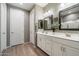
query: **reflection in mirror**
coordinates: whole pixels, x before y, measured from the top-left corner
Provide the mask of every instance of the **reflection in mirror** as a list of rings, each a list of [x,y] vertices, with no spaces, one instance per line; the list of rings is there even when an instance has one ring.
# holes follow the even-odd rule
[[[73,8],[73,6],[59,12],[59,17],[60,29],[63,30],[79,30],[79,4],[77,4],[77,7],[75,4]],[[70,13],[69,14],[69,12],[70,12]]]
[[[43,29],[43,20],[38,20],[38,29]]]
[[[56,17],[53,19],[53,22],[52,27],[54,33],[56,30],[59,30],[59,24],[60,26],[58,17]]]
[[[61,27],[63,28],[74,29],[78,29],[79,27],[79,21],[78,23],[79,20],[75,20],[77,21],[69,21],[61,23]]]
[[[58,17],[55,17],[53,21],[53,25],[54,24],[59,27],[59,21]]]
[[[45,18],[44,19],[44,30],[52,30],[53,19],[53,15],[50,16]]]

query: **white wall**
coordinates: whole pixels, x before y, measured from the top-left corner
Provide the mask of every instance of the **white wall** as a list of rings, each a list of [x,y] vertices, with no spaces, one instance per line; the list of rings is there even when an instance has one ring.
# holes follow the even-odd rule
[[[38,20],[43,18],[43,12],[44,14],[43,9],[43,8],[37,5],[35,7],[36,11],[35,9],[36,13],[36,14],[35,18],[36,16],[35,23],[38,23]]]
[[[33,8],[30,12],[30,42],[34,44],[35,44],[35,24],[34,26],[35,22],[35,9]]]
[[[43,7],[41,7],[38,5],[36,5],[35,8],[36,15],[35,13],[35,19],[36,31],[44,31],[41,29],[38,30],[38,20],[43,19],[43,16],[44,12]]]
[[[36,32],[38,28],[38,20],[42,18],[43,12],[43,8],[37,5],[35,5],[35,6],[30,12],[30,42],[34,43],[32,44],[37,44],[35,43],[36,41]],[[35,28],[35,26],[36,26],[36,27]],[[35,31],[35,29],[36,29],[36,30]]]
[[[7,29],[6,26],[7,14],[7,8],[6,4],[2,3],[1,6],[1,51],[4,49],[6,49],[6,40],[7,36],[6,38],[6,32],[7,34],[6,29]]]

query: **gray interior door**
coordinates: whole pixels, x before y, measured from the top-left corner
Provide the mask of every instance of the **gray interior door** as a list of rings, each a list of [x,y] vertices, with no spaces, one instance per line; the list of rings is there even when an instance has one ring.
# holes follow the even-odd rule
[[[11,46],[24,43],[24,11],[20,10],[21,9],[10,8],[10,44]]]

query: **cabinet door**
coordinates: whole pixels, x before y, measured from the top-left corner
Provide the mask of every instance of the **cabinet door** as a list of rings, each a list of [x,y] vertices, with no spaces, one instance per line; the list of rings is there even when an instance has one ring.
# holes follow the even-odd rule
[[[48,39],[48,37],[45,41],[45,52],[50,55],[51,55],[51,50],[52,52],[51,47],[52,47],[51,42],[52,44],[51,39]]]
[[[52,44],[52,55],[57,56],[61,56],[62,54],[62,45],[61,44],[54,41]]]
[[[40,49],[41,47],[41,38],[39,34],[37,36],[37,45]]]
[[[74,48],[72,48],[68,46],[63,46],[63,55],[66,56],[79,56],[79,50]]]
[[[41,39],[43,40],[41,40],[42,48],[41,48],[44,52],[45,48],[45,40],[46,40],[44,35]]]

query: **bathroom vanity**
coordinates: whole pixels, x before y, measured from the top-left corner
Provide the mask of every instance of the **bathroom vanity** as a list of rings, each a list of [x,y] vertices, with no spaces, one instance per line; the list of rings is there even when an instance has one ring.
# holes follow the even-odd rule
[[[72,34],[67,33],[69,32],[62,33],[62,32],[62,30],[68,31],[66,30],[72,31],[70,30],[75,31],[79,31],[79,4],[76,4],[76,5],[69,7],[63,10],[59,11],[59,17],[52,17],[54,16],[53,14],[51,18],[51,15],[49,18],[49,16],[45,18],[44,17],[43,25],[43,29],[42,27],[43,32],[38,31],[37,34],[37,45],[38,47],[49,55],[56,56],[79,56],[79,34],[74,34],[76,33]],[[53,32],[49,31],[49,29],[54,31]],[[55,30],[60,30],[58,31],[57,31]],[[60,31],[61,31],[60,33],[59,31]]]
[[[48,33],[48,34],[40,32],[37,32],[37,45],[38,47],[49,55],[52,56],[79,56],[79,37],[76,35],[71,35],[69,38],[66,34],[62,33]]]

